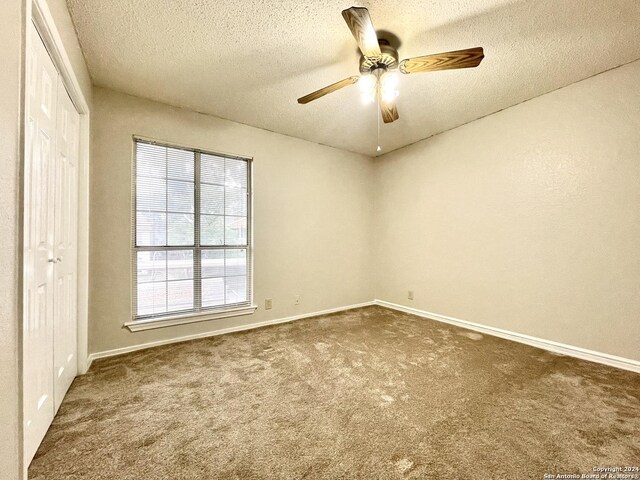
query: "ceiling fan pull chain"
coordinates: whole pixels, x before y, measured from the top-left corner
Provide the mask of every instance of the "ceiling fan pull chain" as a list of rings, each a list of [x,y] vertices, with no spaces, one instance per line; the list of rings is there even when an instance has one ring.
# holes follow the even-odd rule
[[[377,106],[375,112],[377,120],[377,152],[381,152],[380,139],[380,113],[379,115],[380,107],[380,97],[378,93],[376,96],[377,102],[376,106]]]

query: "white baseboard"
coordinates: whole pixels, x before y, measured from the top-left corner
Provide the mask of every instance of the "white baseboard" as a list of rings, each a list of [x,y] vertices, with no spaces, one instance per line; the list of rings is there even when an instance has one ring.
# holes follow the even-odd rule
[[[141,344],[99,352],[91,353],[88,358],[87,371],[90,367],[92,362],[97,359],[115,356],[135,351],[163,345],[187,341],[230,333],[258,328],[265,326],[290,322],[302,319],[308,318],[374,305],[375,301],[366,302],[309,313],[276,319],[268,320],[210,331],[197,334],[173,338]]]
[[[220,329],[202,333],[152,342],[89,354],[87,371],[94,360],[123,354],[152,347],[252,329],[275,324],[285,323],[367,306],[376,305],[392,309],[486,334],[502,338],[557,353],[622,369],[640,373],[640,361],[625,358],[581,348],[502,329],[479,324],[381,300],[372,301],[304,314]]]
[[[381,300],[375,300],[375,304],[381,306],[437,321],[476,331],[481,333],[498,337],[561,354],[634,372],[640,373],[640,361],[629,359],[548,340],[502,329],[483,325],[405,306]]]

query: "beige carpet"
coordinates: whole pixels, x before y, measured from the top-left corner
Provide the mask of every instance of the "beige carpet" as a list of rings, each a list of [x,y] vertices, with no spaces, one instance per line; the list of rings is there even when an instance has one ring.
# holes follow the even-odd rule
[[[640,465],[640,375],[573,359],[378,307],[371,307],[282,325],[146,350],[95,362],[88,374],[76,379],[30,468],[30,478],[39,479],[308,479],[542,479],[545,473],[591,473],[593,467]]]

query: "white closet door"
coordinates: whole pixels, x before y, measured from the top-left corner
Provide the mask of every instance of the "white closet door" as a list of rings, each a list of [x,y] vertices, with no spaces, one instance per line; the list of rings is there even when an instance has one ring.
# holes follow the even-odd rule
[[[55,154],[58,73],[35,29],[32,25],[29,32],[31,50],[27,67],[27,91],[25,155],[24,254],[24,285],[23,388],[25,459],[28,465],[54,417],[53,362],[53,305],[54,251],[54,183],[53,158]]]
[[[63,83],[59,82],[57,100],[57,130],[56,153],[54,160],[55,179],[54,184],[55,197],[54,218],[54,254],[55,258],[54,275],[55,279],[54,298],[54,397],[56,413],[77,372],[77,223],[79,126],[79,116],[65,89]]]

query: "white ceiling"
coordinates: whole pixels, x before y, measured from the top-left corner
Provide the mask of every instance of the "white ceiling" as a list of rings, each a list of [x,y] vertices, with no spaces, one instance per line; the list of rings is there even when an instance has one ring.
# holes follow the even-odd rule
[[[228,0],[67,0],[94,84],[130,94],[210,114],[284,134],[368,155],[376,155],[376,115],[374,105],[362,106],[356,84],[303,106],[296,103],[298,97],[358,72],[359,55],[356,44],[340,12],[352,5],[352,1]],[[376,29],[389,31],[401,38],[400,58],[479,46],[485,47],[485,59],[478,68],[402,76],[398,104],[400,120],[388,125],[381,124],[382,154],[614,67],[640,58],[640,0],[540,0],[530,1],[482,0],[376,0],[354,3],[368,7]]]

